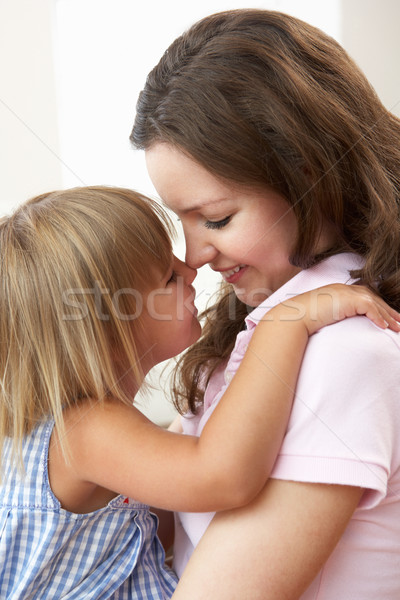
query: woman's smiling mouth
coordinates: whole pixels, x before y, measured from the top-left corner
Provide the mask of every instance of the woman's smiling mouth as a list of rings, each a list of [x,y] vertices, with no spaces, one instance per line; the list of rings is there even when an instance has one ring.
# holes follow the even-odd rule
[[[247,265],[243,264],[240,264],[233,268],[225,270],[220,270],[214,269],[220,272],[226,282],[230,283],[234,283],[239,279]]]

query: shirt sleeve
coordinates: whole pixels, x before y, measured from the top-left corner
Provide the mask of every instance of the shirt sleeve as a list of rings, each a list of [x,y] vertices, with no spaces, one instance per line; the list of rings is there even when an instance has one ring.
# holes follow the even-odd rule
[[[278,479],[318,483],[351,485],[367,488],[362,501],[366,509],[375,506],[386,496],[391,473],[399,468],[398,432],[400,423],[398,398],[400,387],[400,358],[398,334],[379,329],[364,317],[355,317],[325,328],[311,338],[307,347],[297,385],[294,403],[286,434],[271,476]]]

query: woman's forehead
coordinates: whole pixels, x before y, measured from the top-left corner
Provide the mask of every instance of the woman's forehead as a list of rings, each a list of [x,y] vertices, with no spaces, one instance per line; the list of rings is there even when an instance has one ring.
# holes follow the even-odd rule
[[[177,212],[184,214],[213,207],[218,203],[223,204],[231,199],[233,189],[236,187],[234,183],[224,182],[197,162],[174,147],[163,143],[159,143],[152,146],[146,153],[146,160],[148,172],[154,186],[165,205]]]

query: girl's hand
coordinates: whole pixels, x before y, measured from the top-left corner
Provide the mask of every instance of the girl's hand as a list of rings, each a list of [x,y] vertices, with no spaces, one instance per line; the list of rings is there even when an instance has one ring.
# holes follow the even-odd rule
[[[265,315],[265,320],[270,321],[276,319],[282,321],[301,321],[307,329],[308,335],[311,335],[323,327],[353,316],[364,315],[380,328],[388,328],[396,332],[400,332],[400,313],[393,309],[376,294],[364,286],[359,285],[331,284],[299,295],[275,307]]]

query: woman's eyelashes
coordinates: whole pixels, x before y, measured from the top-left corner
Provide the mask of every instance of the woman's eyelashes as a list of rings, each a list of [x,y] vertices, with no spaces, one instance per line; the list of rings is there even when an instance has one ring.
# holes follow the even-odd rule
[[[223,219],[218,221],[214,221],[208,220],[204,222],[205,227],[209,229],[220,229],[226,226],[229,222],[232,216],[228,216]]]

